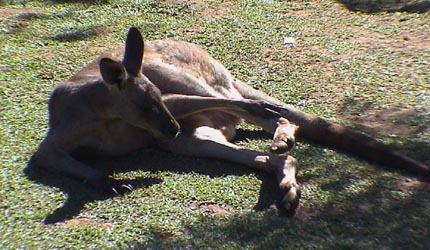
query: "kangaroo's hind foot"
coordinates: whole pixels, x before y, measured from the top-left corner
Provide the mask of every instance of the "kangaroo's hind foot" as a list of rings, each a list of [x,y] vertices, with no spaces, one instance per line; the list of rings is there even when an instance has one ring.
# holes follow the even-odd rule
[[[290,123],[287,119],[280,117],[277,123],[277,127],[274,133],[273,138],[273,142],[270,147],[270,151],[273,153],[280,154],[284,153],[290,150],[294,147],[296,140],[296,133],[299,127],[295,125]]]

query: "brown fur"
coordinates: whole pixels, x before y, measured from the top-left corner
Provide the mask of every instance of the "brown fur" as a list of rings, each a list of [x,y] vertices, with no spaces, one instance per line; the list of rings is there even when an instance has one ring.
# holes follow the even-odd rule
[[[300,193],[296,180],[296,160],[290,156],[278,156],[273,153],[283,153],[292,147],[295,141],[295,131],[301,137],[322,144],[342,149],[367,159],[377,161],[388,165],[397,166],[393,158],[400,161],[399,165],[423,173],[430,174],[428,167],[388,148],[373,139],[344,127],[304,113],[260,92],[233,78],[229,72],[205,51],[197,46],[189,43],[173,41],[156,41],[146,42],[144,49],[141,35],[136,28],[131,28],[128,34],[124,54],[121,49],[105,53],[99,58],[57,87],[51,97],[49,105],[49,131],[34,157],[39,166],[65,173],[87,181],[95,187],[119,189],[127,187],[79,161],[74,157],[83,152],[100,155],[111,156],[126,154],[134,150],[150,146],[156,146],[177,154],[223,159],[267,171],[276,175],[279,186],[284,195],[282,206],[289,211],[294,211],[298,205]],[[235,133],[235,127],[244,120],[259,126],[274,136],[274,142],[271,147],[273,154],[242,149],[230,142]]]

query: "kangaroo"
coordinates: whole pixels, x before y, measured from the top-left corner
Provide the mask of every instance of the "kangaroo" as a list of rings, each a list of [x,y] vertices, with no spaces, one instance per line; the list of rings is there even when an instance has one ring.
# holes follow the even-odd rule
[[[303,112],[257,90],[234,78],[227,69],[197,45],[179,41],[161,40],[144,42],[141,34],[137,28],[131,27],[128,32],[124,48],[119,48],[105,53],[55,88],[49,100],[49,130],[34,156],[34,160],[37,165],[52,171],[58,171],[82,180],[96,188],[118,192],[133,190],[130,186],[78,161],[84,156],[120,156],[142,148],[154,146],[172,153],[196,157],[215,158],[252,167],[274,174],[283,196],[279,207],[288,212],[294,213],[299,204],[301,193],[296,179],[298,160],[284,153],[292,148],[298,137],[323,145],[343,150],[365,159],[391,167],[404,168],[421,175],[430,175],[430,167],[410,158],[359,132]],[[268,153],[240,148],[231,142],[235,134],[236,126],[244,121],[257,125],[273,135],[273,142]]]

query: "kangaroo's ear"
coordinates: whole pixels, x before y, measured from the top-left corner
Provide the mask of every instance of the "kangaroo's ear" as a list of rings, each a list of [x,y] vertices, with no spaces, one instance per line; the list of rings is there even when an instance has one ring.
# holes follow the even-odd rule
[[[110,85],[114,85],[121,89],[122,86],[126,80],[127,74],[124,67],[121,62],[115,61],[109,58],[102,58],[99,62],[100,71],[102,78],[104,82]]]
[[[140,32],[136,27],[132,26],[129,30],[127,36],[125,47],[125,51],[123,61],[124,66],[128,74],[132,76],[137,76],[140,72],[142,64],[144,48],[144,42],[142,36]]]

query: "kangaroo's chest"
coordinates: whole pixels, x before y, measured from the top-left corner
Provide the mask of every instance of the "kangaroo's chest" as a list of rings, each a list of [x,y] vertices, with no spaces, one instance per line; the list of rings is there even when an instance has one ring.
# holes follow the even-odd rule
[[[125,155],[137,150],[148,147],[153,143],[153,137],[149,135],[146,131],[119,121],[105,121],[107,122],[102,122],[86,135],[82,139],[78,146],[74,149],[72,154],[78,158],[110,157]]]

